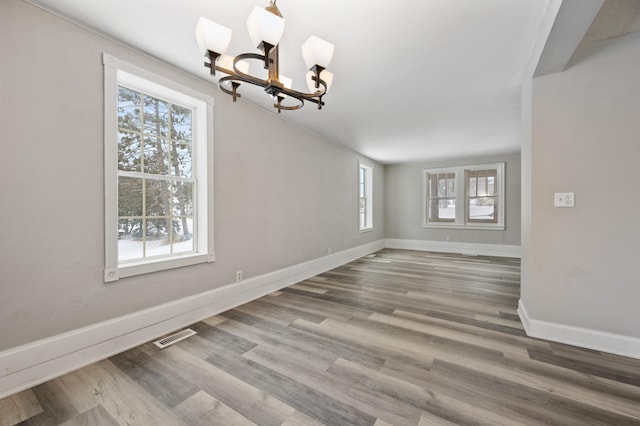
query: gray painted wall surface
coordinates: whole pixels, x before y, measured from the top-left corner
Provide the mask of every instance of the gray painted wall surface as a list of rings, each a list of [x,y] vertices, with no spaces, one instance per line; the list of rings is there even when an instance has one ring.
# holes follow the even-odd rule
[[[530,256],[531,266],[525,270],[522,293],[523,301],[533,319],[586,328],[640,338],[640,311],[637,304],[640,299],[640,281],[638,276],[640,188],[637,172],[640,155],[640,33],[599,44],[572,61],[573,65],[565,72],[533,79],[533,129],[531,158],[522,160],[531,162],[532,180],[531,196],[532,200],[530,246],[522,249],[525,256]],[[553,192],[575,192],[576,208],[553,208]]]
[[[214,86],[133,51],[19,0],[0,1],[0,118],[2,166],[0,170],[0,252],[0,350],[8,348],[219,287],[235,281],[235,270],[243,270],[245,279],[326,255],[329,247],[336,252],[383,238],[384,167],[365,158],[374,168],[374,232],[358,234],[357,170],[359,155],[286,123],[275,115],[242,102],[234,103]],[[103,174],[103,51],[189,87],[215,96],[215,262],[128,278],[109,284],[103,284],[104,253]]]
[[[385,238],[439,241],[446,241],[447,234],[451,236],[451,242],[490,244],[520,245],[520,189],[521,185],[520,154],[515,154],[467,158],[425,163],[414,163],[391,165],[386,165],[385,194],[386,199],[385,210]],[[427,228],[423,227],[423,169],[490,163],[506,162],[506,227],[505,231],[487,230],[441,229]]]

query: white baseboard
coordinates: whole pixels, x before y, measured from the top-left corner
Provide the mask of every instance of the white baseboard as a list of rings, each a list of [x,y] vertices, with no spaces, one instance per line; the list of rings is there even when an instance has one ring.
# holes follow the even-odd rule
[[[363,245],[229,285],[82,328],[0,352],[0,399],[116,354],[235,307],[295,283],[327,271],[384,248],[384,239]]]
[[[423,240],[394,239],[386,239],[385,247],[390,248],[438,252],[451,253],[457,253],[473,255],[480,255],[519,258],[521,257],[520,246],[493,244],[484,244],[470,243]]]
[[[518,313],[522,323],[528,336],[556,342],[590,349],[624,356],[633,358],[640,359],[640,339],[633,337],[578,327],[544,321],[531,318],[521,298],[518,304]]]

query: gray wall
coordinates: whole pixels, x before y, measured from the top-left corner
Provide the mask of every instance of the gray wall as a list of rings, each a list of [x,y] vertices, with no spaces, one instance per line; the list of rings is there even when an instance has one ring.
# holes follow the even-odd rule
[[[235,270],[243,270],[245,279],[326,255],[329,247],[336,252],[383,238],[384,168],[370,160],[366,161],[374,166],[374,232],[359,234],[357,208],[357,161],[361,156],[286,123],[275,115],[242,102],[235,103],[213,86],[18,0],[0,1],[0,157],[3,161],[0,170],[0,252],[0,350],[8,348],[219,287],[235,280]],[[215,97],[215,262],[128,278],[109,284],[103,284],[104,253],[103,150],[103,80],[102,53],[107,53]]]
[[[385,238],[439,241],[446,241],[447,235],[451,236],[451,242],[490,244],[520,245],[520,154],[515,154],[482,157],[462,158],[435,162],[386,165],[385,194],[386,199],[385,212]],[[505,162],[506,184],[506,227],[504,231],[488,230],[441,229],[427,228],[423,227],[423,169],[431,168],[490,163]]]
[[[640,337],[638,257],[640,236],[640,183],[637,172],[640,150],[640,33],[598,44],[573,61],[572,66],[564,72],[533,79],[533,109],[531,154],[522,159],[531,165],[532,184],[525,189],[531,196],[531,233],[522,254],[529,259],[529,266],[523,270],[522,301],[533,319],[636,337]],[[575,192],[576,208],[553,208],[553,192]]]

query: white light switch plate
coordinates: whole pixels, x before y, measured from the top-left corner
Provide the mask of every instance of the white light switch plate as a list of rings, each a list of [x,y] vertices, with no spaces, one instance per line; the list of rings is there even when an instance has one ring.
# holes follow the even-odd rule
[[[554,207],[575,207],[575,193],[571,192],[564,193],[554,193]]]

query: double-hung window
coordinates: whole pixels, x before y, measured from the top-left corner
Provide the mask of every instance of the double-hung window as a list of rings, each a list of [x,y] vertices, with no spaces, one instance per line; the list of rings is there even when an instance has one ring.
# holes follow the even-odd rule
[[[369,165],[359,161],[358,176],[359,206],[359,228],[360,232],[369,231],[373,229],[373,212],[372,203],[373,193],[372,189],[373,177],[372,178],[373,168]]]
[[[434,171],[426,174],[426,179],[428,198],[427,213],[429,222],[434,223],[455,222],[456,218],[456,173],[451,171]]]
[[[463,166],[424,170],[424,227],[437,227],[479,229],[504,229],[505,223],[505,163],[494,163],[492,164]]]
[[[497,189],[498,177],[498,169],[495,168],[482,170],[465,170],[466,199],[465,205],[467,210],[466,213],[468,223],[497,223],[499,217],[498,210],[499,198]]]
[[[109,56],[105,54],[105,186],[106,214],[105,227],[106,251],[105,281],[113,281],[122,277],[204,262],[213,261],[211,230],[212,199],[210,195],[212,171],[212,99],[177,84]]]

